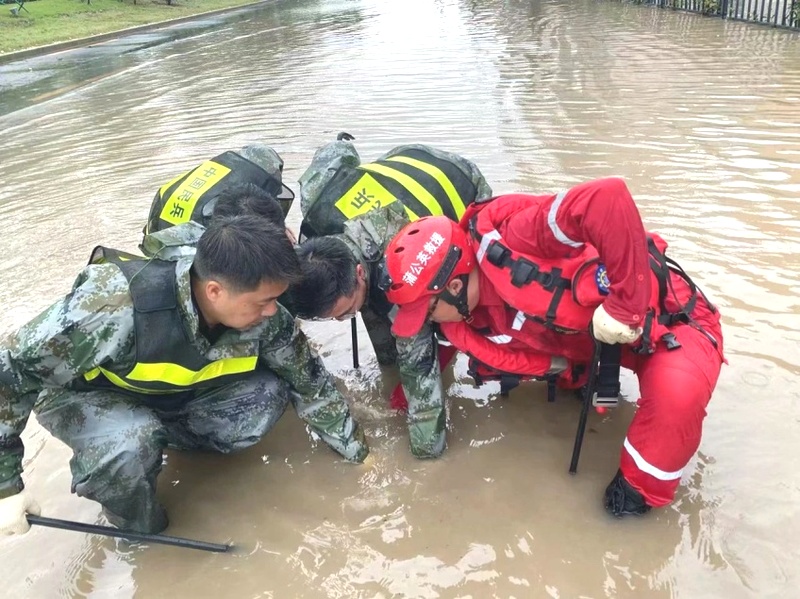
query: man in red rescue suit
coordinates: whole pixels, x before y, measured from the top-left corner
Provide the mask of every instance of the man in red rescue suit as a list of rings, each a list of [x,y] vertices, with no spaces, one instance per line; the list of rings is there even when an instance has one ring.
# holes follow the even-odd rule
[[[604,504],[613,515],[640,514],[672,502],[683,470],[699,445],[706,409],[724,360],[719,313],[675,262],[663,255],[667,245],[658,235],[646,232],[631,195],[622,179],[609,178],[586,183],[554,195],[509,194],[471,205],[459,224],[439,217],[426,217],[405,227],[387,247],[388,299],[401,307],[392,328],[398,336],[411,336],[428,320],[440,323],[441,331],[453,345],[484,367],[529,378],[543,378],[560,369],[559,387],[574,387],[584,384],[596,342],[620,348],[620,363],[638,376],[641,398],[621,450],[620,468],[606,490]]]

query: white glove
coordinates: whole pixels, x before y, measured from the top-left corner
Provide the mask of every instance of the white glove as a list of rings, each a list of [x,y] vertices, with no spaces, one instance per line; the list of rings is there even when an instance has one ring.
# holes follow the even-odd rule
[[[0,500],[0,535],[7,536],[17,534],[24,534],[31,528],[26,518],[26,514],[40,515],[40,506],[32,496],[24,490],[17,494]]]
[[[642,328],[635,329],[627,325],[618,321],[609,315],[602,304],[596,308],[592,320],[593,334],[596,339],[604,343],[611,344],[626,344],[634,342],[642,333]]]

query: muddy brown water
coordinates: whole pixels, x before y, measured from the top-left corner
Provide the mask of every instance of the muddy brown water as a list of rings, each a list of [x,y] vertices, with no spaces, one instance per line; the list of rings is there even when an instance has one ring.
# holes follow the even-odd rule
[[[494,386],[473,389],[462,358],[445,375],[450,414],[448,452],[437,461],[417,461],[408,452],[404,420],[389,409],[385,399],[397,376],[378,367],[362,328],[360,371],[351,367],[347,324],[305,326],[369,434],[372,452],[366,465],[352,466],[309,437],[292,410],[258,446],[234,456],[170,453],[158,490],[171,515],[170,534],[238,544],[233,555],[215,555],[160,546],[142,547],[103,538],[40,528],[0,543],[0,574],[4,597],[391,598],[583,597],[788,598],[799,595],[800,473],[795,463],[800,450],[800,308],[800,46],[795,33],[613,2],[286,0],[199,35],[143,49],[105,76],[65,88],[0,118],[0,213],[6,225],[0,261],[0,332],[18,327],[66,292],[92,247],[99,243],[134,250],[155,189],[177,173],[216,153],[255,140],[271,142],[286,160],[286,179],[293,187],[315,149],[342,129],[355,135],[362,157],[369,159],[400,143],[423,142],[458,152],[477,162],[497,192],[557,190],[587,179],[617,174],[627,179],[649,227],[669,239],[672,252],[723,310],[728,360],[711,404],[700,451],[687,469],[674,505],[639,519],[611,520],[599,500],[617,465],[619,448],[634,409],[630,403],[603,417],[592,414],[577,477],[566,473],[580,405],[567,397],[547,405],[542,385],[524,384],[503,401]],[[69,495],[68,449],[31,422],[26,431],[26,480],[48,516],[98,522],[99,505]],[[635,401],[636,381],[628,375],[623,390]],[[299,224],[299,205],[289,219]]]

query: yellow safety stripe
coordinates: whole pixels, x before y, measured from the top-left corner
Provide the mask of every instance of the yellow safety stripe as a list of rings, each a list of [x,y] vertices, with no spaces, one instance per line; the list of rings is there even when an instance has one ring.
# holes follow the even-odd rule
[[[380,174],[392,179],[407,189],[412,195],[428,209],[431,215],[443,215],[443,210],[432,194],[429,193],[422,185],[406,174],[383,165],[372,163],[360,165],[360,168],[366,170]]]
[[[385,159],[388,161],[394,161],[410,165],[423,171],[434,178],[439,183],[446,193],[459,220],[465,211],[465,206],[463,201],[453,184],[444,172],[432,164],[412,158],[404,156],[396,156]]]
[[[146,393],[153,393],[152,390],[139,388],[125,380],[148,382],[160,382],[178,387],[191,387],[199,383],[227,375],[239,374],[252,371],[256,368],[258,357],[254,356],[219,359],[207,365],[198,371],[194,371],[177,364],[169,363],[137,363],[129,374],[124,379],[118,375],[102,368],[96,368],[85,375],[86,379],[90,381],[95,378],[101,373],[112,383],[119,386]]]
[[[125,378],[135,381],[150,382],[161,382],[186,387],[222,376],[247,372],[254,370],[257,364],[258,356],[247,356],[243,357],[227,358],[215,361],[207,365],[198,371],[193,371],[177,364],[169,363],[137,363],[133,369]]]
[[[110,382],[119,387],[144,394],[157,395],[180,392],[180,389],[168,390],[160,390],[146,389],[129,384],[123,379],[114,373],[102,368],[98,367],[84,374],[84,378],[88,381],[91,381],[101,375],[105,376]]]

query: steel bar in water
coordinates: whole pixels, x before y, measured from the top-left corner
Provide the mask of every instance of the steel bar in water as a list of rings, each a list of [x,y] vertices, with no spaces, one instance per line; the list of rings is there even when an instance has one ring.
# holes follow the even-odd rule
[[[351,320],[351,337],[352,349],[353,367],[358,370],[359,367],[358,342],[357,324],[357,320],[354,316]]]
[[[230,549],[231,545],[213,543],[165,535],[141,533],[126,531],[115,528],[72,521],[28,515],[27,519],[29,524],[92,534],[97,534],[137,541],[143,541],[219,553],[226,552]]]

